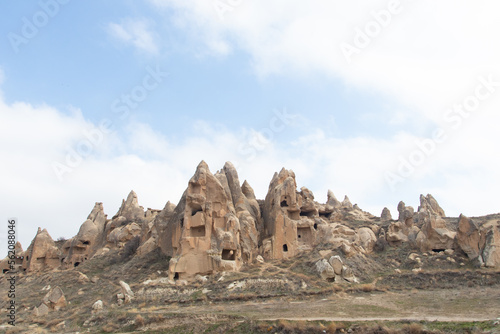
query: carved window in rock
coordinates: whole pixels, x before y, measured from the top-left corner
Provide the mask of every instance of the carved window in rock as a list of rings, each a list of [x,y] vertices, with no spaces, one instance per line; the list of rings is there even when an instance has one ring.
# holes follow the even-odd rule
[[[222,260],[230,260],[232,261],[236,260],[236,250],[227,249],[223,249],[221,257],[222,257]]]
[[[303,228],[297,228],[297,238],[299,243],[304,244],[312,244],[313,239],[311,229],[310,227],[305,227]]]
[[[191,237],[205,237],[206,233],[206,229],[204,225],[200,225],[202,226],[191,227],[190,229],[190,233]]]

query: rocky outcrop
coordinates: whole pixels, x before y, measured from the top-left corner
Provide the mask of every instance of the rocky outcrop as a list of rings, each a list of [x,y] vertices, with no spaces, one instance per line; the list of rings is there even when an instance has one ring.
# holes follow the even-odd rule
[[[375,245],[377,241],[377,238],[375,234],[372,230],[372,229],[366,227],[362,227],[357,230],[357,234],[358,238],[357,237],[356,243],[364,249],[365,253],[369,253],[373,252]]]
[[[484,224],[481,228],[479,245],[480,245],[482,259],[485,266],[488,267],[500,267],[500,221],[491,221]]]
[[[418,208],[418,212],[426,211],[429,214],[440,217],[445,217],[445,213],[443,209],[440,207],[438,203],[432,195],[428,194],[427,196],[420,195],[420,205]]]
[[[424,222],[421,231],[418,233],[416,241],[418,246],[422,252],[433,250],[436,251],[443,251],[447,249],[452,249],[456,248],[456,239],[455,241],[456,232],[449,230],[446,226],[446,222],[441,217],[428,213],[424,218]]]
[[[270,259],[279,259],[293,257],[299,252],[299,238],[302,245],[311,245],[314,241],[315,228],[313,216],[316,212],[301,211],[301,207],[307,211],[308,207],[302,205],[302,196],[298,196],[295,178],[295,174],[290,170],[283,169],[279,173],[275,173],[270,183],[269,188],[264,204],[264,235],[265,237],[263,253],[264,258]],[[301,214],[305,218],[301,220]]]
[[[113,219],[120,217],[124,217],[124,223],[133,222],[141,222],[146,216],[145,212],[143,207],[138,205],[138,198],[136,193],[132,190],[128,195],[126,200],[122,200],[122,204],[119,210]]]
[[[64,243],[62,251],[62,257],[61,261],[65,267],[75,267],[91,258],[102,245],[105,239],[106,215],[104,212],[102,203],[97,202],[86,220],[81,226],[77,235]]]
[[[117,301],[118,305],[120,305],[130,303],[135,295],[128,284],[127,283],[123,281],[119,281],[120,289],[121,287],[121,292],[117,294]]]
[[[239,182],[236,171],[231,164],[226,164],[224,169],[215,175],[211,173],[207,164],[203,160],[198,166],[194,176],[190,180],[187,188],[171,217],[166,221],[161,218],[154,219],[158,234],[158,243],[164,253],[171,256],[169,273],[170,279],[192,279],[198,274],[204,275],[219,271],[231,271],[238,270],[245,261],[252,262],[257,253],[258,235],[256,225],[260,215],[259,206],[255,199],[244,194]],[[245,186],[245,192],[249,194],[253,193],[247,182]]]
[[[480,247],[479,249],[480,241],[480,234],[478,225],[472,220],[463,215],[460,215],[459,220],[458,227],[458,231],[456,236],[458,245],[467,255],[469,259],[475,259],[479,257],[480,253]]]
[[[354,275],[351,269],[347,266],[344,263],[340,256],[334,255],[329,258],[328,260],[324,259],[319,260],[315,263],[315,267],[316,271],[322,279],[332,281],[336,283],[348,282],[353,283],[358,283],[359,281]]]
[[[52,270],[58,268],[60,265],[60,251],[46,229],[38,228],[37,234],[24,254],[25,254],[24,267],[25,271],[35,271]]]
[[[392,216],[390,210],[386,207],[384,207],[381,214],[381,221],[383,222],[390,221],[392,220]]]
[[[15,271],[23,271],[23,268],[26,269],[25,258],[25,253],[23,250],[21,243],[19,241],[14,245],[15,257],[15,265],[13,266]],[[0,262],[0,272],[5,274],[6,273],[10,271],[11,267],[11,262],[10,264],[8,263],[12,260],[7,256],[1,261]]]
[[[44,297],[40,306],[34,308],[33,313],[36,316],[43,316],[47,314],[51,311],[57,311],[62,308],[67,306],[67,301],[61,288],[57,287],[50,290]]]

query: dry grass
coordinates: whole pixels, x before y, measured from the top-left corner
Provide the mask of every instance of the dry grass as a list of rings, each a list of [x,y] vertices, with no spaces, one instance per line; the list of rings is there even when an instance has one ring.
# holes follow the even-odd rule
[[[422,325],[418,323],[410,323],[412,324],[405,325],[403,326],[403,330],[405,333],[412,334],[418,334],[425,333],[425,332]]]
[[[337,324],[334,322],[330,322],[326,328],[326,333],[332,334],[336,333],[337,328]]]
[[[143,317],[139,314],[135,317],[135,318],[134,322],[137,328],[141,327],[145,325],[145,321]]]

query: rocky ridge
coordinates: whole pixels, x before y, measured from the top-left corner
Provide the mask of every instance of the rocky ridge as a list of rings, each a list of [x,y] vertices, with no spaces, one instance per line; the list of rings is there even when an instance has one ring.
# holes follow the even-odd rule
[[[115,215],[109,220],[101,203],[97,203],[81,226],[77,235],[61,244],[55,242],[45,229],[40,229],[25,252],[19,242],[16,246],[16,265],[21,272],[40,272],[73,268],[113,250],[124,251],[135,242],[135,256],[143,256],[157,249],[170,258],[168,275],[170,280],[194,281],[197,277],[228,271],[238,271],[246,265],[277,259],[287,259],[313,250],[319,245],[327,245],[331,250],[339,249],[346,257],[367,256],[390,245],[396,247],[406,244],[421,252],[462,251],[476,266],[500,267],[500,221],[494,217],[468,218],[462,214],[459,218],[449,218],[432,195],[421,196],[417,210],[401,201],[398,206],[398,219],[394,220],[386,207],[378,217],[362,210],[346,196],[341,203],[329,189],[326,203],[317,202],[312,192],[304,186],[298,192],[294,171],[283,169],[272,177],[265,200],[258,200],[248,182],[240,183],[237,171],[229,161],[222,169],[213,174],[203,160],[198,166],[177,206],[168,201],[162,210],[144,209],[139,203],[136,192],[131,191]],[[319,261],[316,265],[319,275],[325,279],[355,281],[348,268],[342,265],[342,259],[330,257]],[[6,258],[0,264],[3,273],[9,272]]]

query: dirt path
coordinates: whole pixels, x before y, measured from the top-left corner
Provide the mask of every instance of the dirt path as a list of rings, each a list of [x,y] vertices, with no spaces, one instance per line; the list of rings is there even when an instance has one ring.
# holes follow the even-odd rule
[[[458,321],[483,321],[495,319],[500,317],[500,290],[496,288],[489,288],[475,289],[463,288],[455,290],[416,290],[397,293],[388,292],[384,293],[333,294],[327,298],[300,300],[276,300],[241,302],[223,304],[180,306],[168,306],[161,311],[186,314],[215,314],[238,315],[258,320],[273,320],[277,319],[346,321],[395,320]]]

